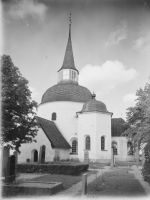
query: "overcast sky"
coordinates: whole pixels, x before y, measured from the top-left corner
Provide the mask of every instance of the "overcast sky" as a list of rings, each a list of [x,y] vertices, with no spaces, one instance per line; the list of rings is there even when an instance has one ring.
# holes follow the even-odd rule
[[[79,84],[84,86],[96,93],[96,99],[105,103],[109,111],[114,113],[113,117],[122,117],[125,119],[127,107],[134,106],[135,93],[138,88],[144,87],[150,75],[150,4],[148,0],[57,0],[2,0],[2,13],[3,46],[1,54],[10,55],[15,66],[19,67],[21,73],[29,82],[29,86],[33,93],[33,99],[40,103],[42,96],[47,89],[57,83],[57,71],[61,68],[63,61],[68,38],[69,26],[69,14],[72,13],[72,42],[75,64],[76,67],[79,71]]]

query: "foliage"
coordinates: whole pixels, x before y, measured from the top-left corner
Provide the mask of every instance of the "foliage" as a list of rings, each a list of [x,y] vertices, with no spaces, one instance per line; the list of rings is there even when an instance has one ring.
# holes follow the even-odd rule
[[[128,140],[134,141],[134,144],[136,144],[140,145],[145,143],[150,142],[150,83],[146,83],[146,84],[143,90],[141,88],[136,92],[137,100],[136,105],[133,107],[129,107],[127,110],[127,117],[126,126],[129,128],[123,133],[130,139]]]
[[[145,160],[144,165],[142,169],[142,174],[144,178],[144,180],[150,183],[150,143],[149,143],[145,146],[144,150],[145,156]]]
[[[36,120],[35,122],[34,117],[36,114],[35,110],[37,106],[36,102],[31,100],[31,93],[28,86],[28,82],[22,75],[17,67],[15,67],[10,57],[11,56],[4,55],[1,57],[1,61],[2,83],[1,93],[2,99],[2,134],[2,145],[6,144],[12,148],[18,151],[22,143],[29,143],[33,141],[35,141],[34,138],[35,137],[38,130],[38,126]]]
[[[73,175],[78,175],[83,172],[87,171],[89,166],[88,164],[57,164],[18,164],[17,167],[17,172],[20,173],[45,173],[56,174]]]

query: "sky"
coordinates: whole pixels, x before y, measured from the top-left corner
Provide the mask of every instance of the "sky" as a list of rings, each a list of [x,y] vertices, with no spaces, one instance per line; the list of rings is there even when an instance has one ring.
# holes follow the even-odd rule
[[[96,99],[105,103],[108,111],[113,112],[113,117],[121,117],[126,119],[126,114],[127,108],[135,105],[136,91],[141,87],[143,89],[150,75],[150,1],[146,0],[55,0],[1,0],[1,7],[2,12],[1,19],[1,27],[2,31],[1,38],[2,43],[0,55],[10,55],[15,66],[18,67],[21,73],[29,82],[29,87],[32,92],[32,98],[40,104],[42,96],[46,90],[56,84],[58,75],[57,71],[61,68],[63,61],[69,34],[69,20],[70,12],[72,15],[72,28],[71,33],[74,58],[76,68],[79,70],[79,84],[88,88],[91,92],[96,94]]]

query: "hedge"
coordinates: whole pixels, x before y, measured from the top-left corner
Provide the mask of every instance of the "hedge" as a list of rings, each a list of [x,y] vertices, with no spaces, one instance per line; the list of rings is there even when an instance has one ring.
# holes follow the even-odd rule
[[[144,150],[145,154],[145,160],[142,170],[142,174],[144,178],[144,180],[148,182],[149,184],[150,182],[150,142],[145,146]]]
[[[58,164],[17,164],[16,169],[17,173],[43,173],[56,174],[73,175],[78,175],[83,172],[87,171],[89,166],[88,164],[62,164],[64,165]]]

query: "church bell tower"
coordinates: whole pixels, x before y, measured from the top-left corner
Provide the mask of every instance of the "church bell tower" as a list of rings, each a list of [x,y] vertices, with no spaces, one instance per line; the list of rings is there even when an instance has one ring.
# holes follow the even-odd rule
[[[70,21],[69,28],[69,34],[68,41],[65,54],[63,63],[62,67],[58,70],[58,83],[72,82],[73,83],[78,84],[78,75],[79,73],[75,66],[74,62],[74,58],[73,54],[71,38],[71,22],[72,24],[71,17],[71,12],[70,14],[70,18],[69,16]]]

